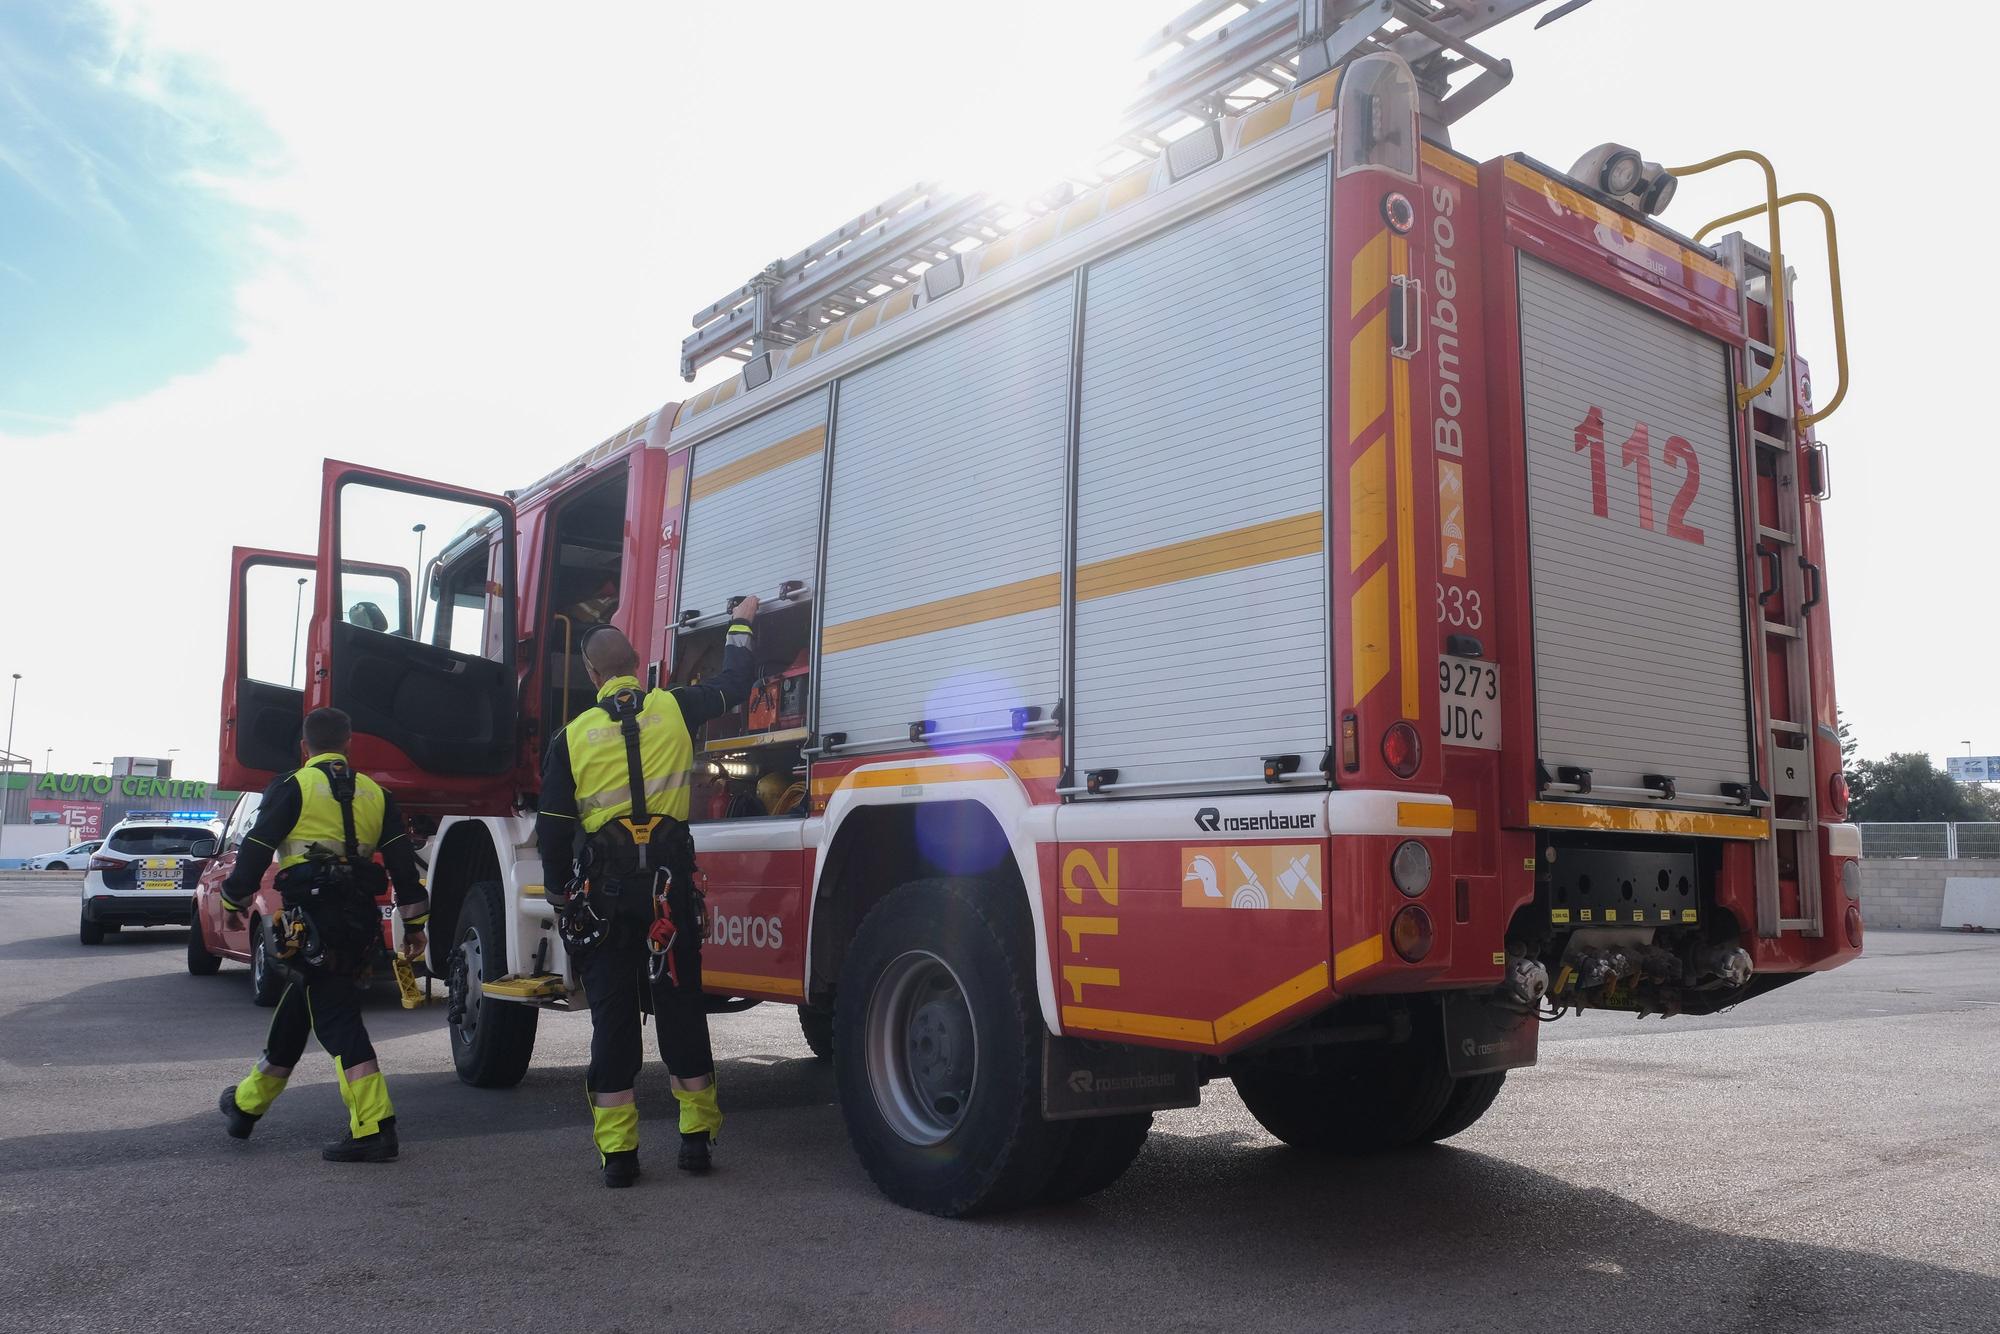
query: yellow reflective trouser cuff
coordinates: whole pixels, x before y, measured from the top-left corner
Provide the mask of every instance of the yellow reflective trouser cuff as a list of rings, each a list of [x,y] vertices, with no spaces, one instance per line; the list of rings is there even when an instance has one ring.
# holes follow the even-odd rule
[[[264,1114],[286,1087],[287,1080],[254,1069],[240,1081],[235,1090],[235,1102],[238,1109],[253,1116],[260,1116]]]
[[[636,1102],[627,1102],[619,1105],[603,1107],[592,1104],[593,1137],[600,1155],[635,1150],[638,1144],[639,1119]]]
[[[672,1091],[679,1104],[679,1130],[683,1135],[705,1131],[713,1138],[719,1133],[723,1118],[717,1100],[717,1085],[713,1082],[700,1090],[686,1091],[677,1088]]]
[[[394,1115],[383,1075],[378,1071],[352,1081],[348,1079],[343,1062],[336,1060],[335,1064],[343,1100],[349,1111],[351,1133],[356,1140],[377,1133],[380,1122]]]

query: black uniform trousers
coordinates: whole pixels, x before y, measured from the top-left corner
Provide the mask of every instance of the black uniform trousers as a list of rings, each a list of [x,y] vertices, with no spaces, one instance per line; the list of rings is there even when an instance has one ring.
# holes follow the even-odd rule
[[[669,900],[678,932],[671,950],[678,982],[664,973],[655,984],[649,980],[647,936],[653,919],[651,880],[594,882],[590,891],[594,908],[611,923],[606,939],[578,956],[577,964],[593,1017],[588,1086],[592,1094],[620,1093],[634,1088],[642,1064],[641,989],[649,986],[662,1054],[671,1076],[684,1082],[714,1073],[702,983],[699,902],[690,876],[676,876]]]
[[[362,1018],[357,978],[380,948],[380,919],[376,904],[355,891],[349,900],[321,903],[285,897],[289,906],[296,902],[308,916],[326,951],[325,963],[317,965],[296,961],[287,967],[292,977],[272,1017],[264,1053],[266,1063],[275,1067],[295,1067],[303,1056],[309,1036],[316,1036],[325,1050],[348,1070],[377,1058]]]

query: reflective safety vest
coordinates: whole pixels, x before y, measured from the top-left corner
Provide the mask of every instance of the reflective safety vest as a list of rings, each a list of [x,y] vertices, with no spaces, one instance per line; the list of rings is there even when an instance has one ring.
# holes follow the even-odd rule
[[[568,724],[564,734],[571,766],[578,817],[585,833],[594,834],[609,821],[632,812],[627,751],[621,727],[603,707],[591,707]],[[668,691],[656,689],[645,693],[637,722],[647,811],[651,815],[664,815],[685,823],[689,816],[693,742],[678,704]],[[601,702],[622,689],[640,690],[636,677],[622,676],[607,681],[597,695]]]
[[[290,776],[301,788],[301,812],[294,827],[278,848],[280,869],[290,868],[313,858],[346,858],[346,833],[340,804],[333,794],[330,778],[318,765],[331,760],[346,764],[346,757],[335,752],[310,756],[305,765]],[[381,837],[385,806],[383,790],[368,776],[354,772],[353,813],[358,854],[364,861],[373,856]]]

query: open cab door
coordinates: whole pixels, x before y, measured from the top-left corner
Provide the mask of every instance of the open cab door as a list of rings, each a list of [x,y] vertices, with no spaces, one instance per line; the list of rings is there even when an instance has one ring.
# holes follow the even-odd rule
[[[314,607],[319,564],[311,554],[237,547],[232,552],[219,747],[219,786],[228,790],[259,791],[305,758],[300,746],[308,657],[305,612]],[[349,562],[343,573],[341,595],[343,603],[373,602],[407,625],[411,619],[411,584],[408,572],[396,567]]]
[[[513,507],[506,498],[328,459],[324,465],[317,587],[312,605],[312,663],[305,687],[305,707],[339,707],[353,719],[351,762],[391,790],[405,807],[440,814],[510,811],[517,782],[516,543]],[[417,591],[414,616],[392,616],[380,602],[333,588],[326,574],[338,564],[353,569],[394,569]]]

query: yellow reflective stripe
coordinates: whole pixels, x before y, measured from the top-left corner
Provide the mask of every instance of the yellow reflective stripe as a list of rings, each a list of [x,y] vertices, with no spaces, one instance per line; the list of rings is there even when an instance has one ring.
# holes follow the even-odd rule
[[[593,1139],[601,1154],[636,1150],[638,1143],[639,1117],[635,1102],[629,1101],[617,1105],[599,1106],[594,1100],[591,1107],[593,1123]]]
[[[622,804],[629,810],[631,806],[628,781],[578,800],[580,814],[589,815],[599,810]],[[690,780],[690,775],[685,771],[665,778],[648,779],[643,786],[649,801],[672,791],[686,787]]]
[[[393,1116],[394,1110],[386,1088],[386,1081],[378,1070],[349,1082],[343,1061],[335,1058],[336,1071],[342,1097],[349,1110],[351,1134],[357,1139],[376,1134],[381,1122]]]
[[[719,1132],[723,1119],[717,1100],[717,1085],[712,1082],[705,1087],[697,1090],[672,1089],[673,1095],[679,1105],[679,1132],[684,1135],[706,1131],[712,1138]]]

